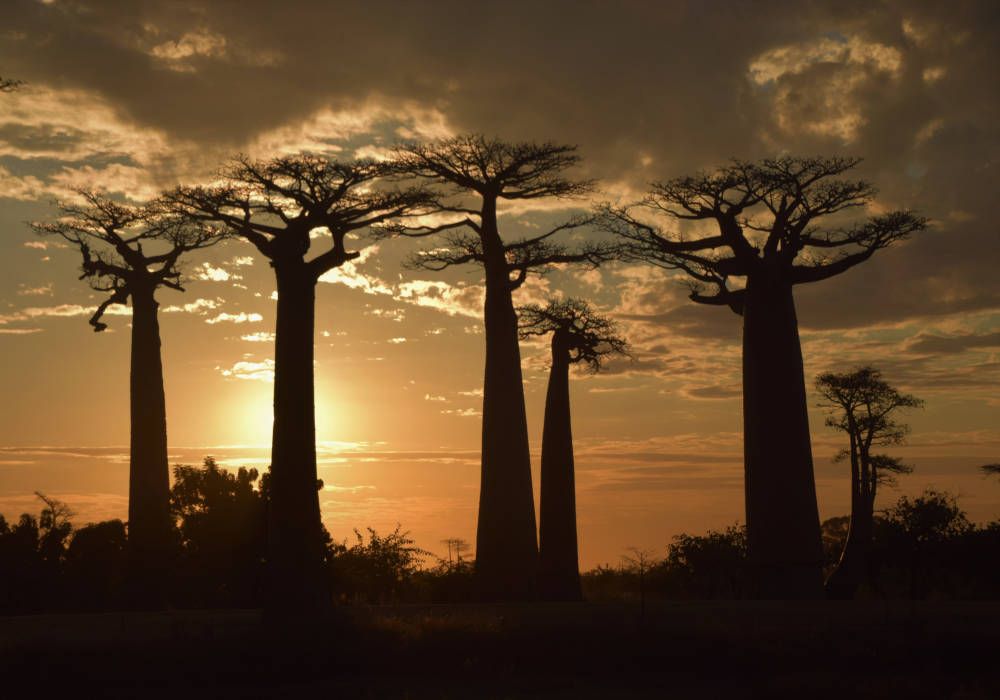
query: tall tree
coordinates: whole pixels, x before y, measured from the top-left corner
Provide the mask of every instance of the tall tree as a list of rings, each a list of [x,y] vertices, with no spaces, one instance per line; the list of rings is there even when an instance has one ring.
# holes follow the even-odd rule
[[[301,155],[262,161],[239,158],[226,170],[223,184],[213,187],[182,187],[169,194],[170,205],[190,220],[219,223],[234,235],[251,243],[270,263],[277,281],[274,399],[268,539],[268,606],[272,611],[318,609],[330,604],[323,565],[325,552],[317,488],[314,382],[314,328],[316,283],[323,274],[359,256],[359,252],[347,250],[347,235],[407,214],[427,203],[427,194],[418,187],[404,190],[379,188],[378,183],[387,171],[385,165],[369,160],[339,162],[320,157]],[[329,241],[324,250],[310,257],[314,242]]]
[[[94,290],[109,294],[88,320],[96,333],[107,329],[102,317],[111,305],[132,304],[130,383],[130,459],[128,537],[128,594],[131,605],[156,607],[163,604],[164,571],[171,541],[172,522],[169,510],[169,481],[165,401],[156,292],[162,287],[184,292],[178,264],[183,254],[215,244],[221,238],[212,228],[187,222],[166,213],[158,204],[139,206],[119,203],[98,192],[80,191],[81,203],[60,203],[62,216],[57,221],[32,224],[38,233],[61,237],[79,250],[83,259],[81,276]]]
[[[574,147],[547,143],[510,143],[477,135],[465,135],[426,145],[410,145],[396,149],[397,168],[402,175],[428,179],[444,187],[435,209],[438,213],[455,216],[438,225],[389,227],[385,232],[418,237],[445,233],[444,246],[415,255],[410,262],[413,268],[436,271],[469,263],[483,266],[485,281],[484,321],[486,350],[483,407],[481,481],[476,544],[476,578],[483,599],[524,599],[536,595],[537,539],[517,324],[512,295],[532,273],[540,274],[556,263],[597,262],[603,250],[599,245],[571,249],[553,238],[559,233],[585,225],[590,219],[572,218],[537,236],[505,241],[498,226],[498,204],[504,201],[574,198],[589,192],[593,183],[569,178],[564,172],[580,162]]]
[[[872,448],[900,444],[909,430],[907,425],[897,422],[894,416],[899,410],[919,407],[924,402],[912,395],[901,393],[882,378],[881,372],[871,367],[863,367],[841,374],[829,372],[819,375],[816,380],[816,388],[830,414],[825,424],[848,435],[850,445],[838,455],[838,459],[848,459],[851,467],[851,516],[848,535],[837,566],[826,582],[828,594],[836,598],[852,598],[860,584],[867,582],[871,574],[870,558],[874,531],[874,508],[878,485],[892,482],[893,475],[911,472],[912,468],[892,456],[872,453]]]
[[[635,208],[604,207],[604,225],[623,241],[622,257],[683,271],[691,280],[690,300],[703,304],[725,306],[743,317],[743,394],[746,510],[750,562],[758,596],[772,598],[813,598],[822,596],[822,552],[809,433],[803,366],[793,294],[793,286],[821,281],[847,271],[926,225],[926,219],[908,211],[892,211],[849,226],[820,226],[818,221],[867,204],[877,192],[869,182],[839,177],[859,164],[859,158],[783,157],[754,163],[738,161],[714,171],[654,184],[647,197]],[[662,229],[657,219],[711,223],[715,233],[687,235]],[[640,221],[638,212],[653,216]]]
[[[521,338],[551,334],[551,366],[545,406],[541,464],[539,542],[539,592],[543,598],[551,600],[580,600],[582,596],[579,577],[574,465],[569,388],[569,367],[579,362],[591,372],[599,371],[605,358],[616,353],[627,354],[628,347],[613,321],[599,314],[584,300],[568,299],[564,301],[553,301],[544,307],[537,305],[519,307]]]

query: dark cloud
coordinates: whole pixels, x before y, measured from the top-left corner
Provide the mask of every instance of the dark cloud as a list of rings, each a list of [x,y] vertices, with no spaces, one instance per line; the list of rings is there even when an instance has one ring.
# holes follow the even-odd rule
[[[984,334],[970,334],[946,336],[941,336],[930,334],[922,334],[918,336],[911,342],[907,344],[907,350],[912,353],[927,354],[952,354],[959,353],[972,349],[1000,347],[1000,332]]]

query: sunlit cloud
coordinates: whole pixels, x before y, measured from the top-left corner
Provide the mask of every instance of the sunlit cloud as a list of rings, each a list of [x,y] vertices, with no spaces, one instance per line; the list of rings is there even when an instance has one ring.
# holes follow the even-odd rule
[[[240,324],[247,323],[256,323],[263,321],[263,316],[258,313],[254,313],[240,312],[235,314],[226,312],[223,312],[213,317],[206,319],[204,322],[211,325],[224,322]]]

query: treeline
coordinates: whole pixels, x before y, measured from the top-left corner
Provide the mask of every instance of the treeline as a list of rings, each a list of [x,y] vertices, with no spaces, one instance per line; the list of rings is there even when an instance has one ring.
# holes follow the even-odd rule
[[[261,606],[265,599],[267,509],[270,501],[270,475],[243,468],[231,473],[207,457],[202,467],[175,466],[170,502],[173,525],[169,558],[159,569],[168,572],[163,586],[170,606],[180,608],[244,608]],[[15,524],[0,518],[0,613],[119,610],[126,591],[127,527],[118,519],[74,528],[67,505],[39,493],[42,507],[38,516],[24,513]],[[870,574],[858,593],[859,598],[986,599],[1000,595],[1000,520],[981,526],[973,525],[951,495],[929,490],[917,498],[903,497],[875,518]],[[456,555],[443,560],[418,547],[400,527],[385,535],[370,529],[338,542],[324,530],[324,578],[331,598],[341,604],[428,603],[462,603],[475,601],[474,560]],[[584,599],[592,601],[642,601],[646,598],[673,599],[737,599],[754,597],[745,528],[735,526],[701,535],[678,534],[663,553],[633,550],[616,566],[600,566],[581,575]],[[832,572],[841,556],[848,533],[849,515],[823,522],[826,569]]]

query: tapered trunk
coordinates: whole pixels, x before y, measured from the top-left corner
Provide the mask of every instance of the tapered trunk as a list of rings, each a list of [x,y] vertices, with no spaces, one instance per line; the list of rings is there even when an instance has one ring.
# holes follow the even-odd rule
[[[503,250],[496,228],[495,202],[486,202],[483,213],[483,238],[486,261],[485,337],[486,351],[483,406],[481,483],[476,542],[476,578],[480,597],[486,600],[528,600],[536,595],[538,551],[527,428],[516,318]]]
[[[275,611],[313,610],[328,605],[317,481],[313,355],[314,337],[315,279],[300,261],[274,265],[278,290],[275,348],[274,411],[268,520],[268,609]]]
[[[749,276],[745,296],[743,340],[743,375],[746,510],[750,562],[756,596],[763,598],[790,599],[815,599],[823,596],[821,539],[811,451],[802,358],[791,286],[780,275],[762,271]]]
[[[873,508],[866,497],[852,498],[852,509],[848,535],[836,568],[831,574],[826,583],[827,596],[834,599],[853,599],[861,585],[869,581],[871,569],[871,551],[874,525]]]
[[[539,586],[541,597],[548,600],[573,601],[582,599],[579,573],[575,497],[574,457],[573,451],[569,394],[569,349],[565,333],[556,331],[552,338],[552,362],[546,398],[541,463],[540,503]]]
[[[851,513],[848,535],[836,567],[825,583],[827,597],[834,599],[853,599],[860,585],[868,579],[870,568],[870,552],[873,533],[873,515],[874,497],[870,492],[868,470],[860,456],[856,425],[852,416],[848,416],[849,427],[851,474]]]
[[[165,401],[157,307],[152,289],[133,291],[130,386],[130,456],[127,596],[130,607],[157,608],[165,605],[166,583],[169,566],[171,531]]]

